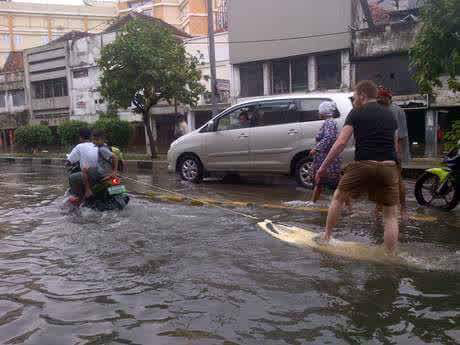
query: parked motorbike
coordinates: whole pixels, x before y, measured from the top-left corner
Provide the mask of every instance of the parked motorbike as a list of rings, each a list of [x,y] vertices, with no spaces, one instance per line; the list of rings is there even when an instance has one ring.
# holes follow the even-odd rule
[[[457,148],[453,148],[447,155],[443,162],[445,166],[426,170],[417,180],[415,187],[415,195],[417,202],[421,205],[448,211],[454,209],[460,201],[460,150]]]
[[[93,195],[91,198],[84,200],[81,206],[90,208],[98,211],[121,210],[125,208],[128,204],[130,199],[127,193],[125,186],[121,183],[121,179],[119,177],[115,177],[99,182],[91,188]],[[69,166],[69,176],[80,171],[80,166],[78,162]]]

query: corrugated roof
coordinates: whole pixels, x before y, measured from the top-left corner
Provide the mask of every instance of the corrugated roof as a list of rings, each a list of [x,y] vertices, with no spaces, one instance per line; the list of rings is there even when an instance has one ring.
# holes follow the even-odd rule
[[[2,72],[19,72],[24,71],[23,55],[23,51],[18,51],[14,52],[10,52],[4,65]]]
[[[49,44],[61,42],[70,41],[76,40],[81,38],[90,36],[94,36],[96,34],[80,31],[74,30],[69,32],[53,40],[48,43]]]
[[[117,19],[102,32],[107,33],[118,31],[126,24],[131,20],[136,19],[140,19],[148,21],[153,22],[169,30],[174,34],[186,38],[191,38],[192,36],[181,30],[172,25],[171,25],[160,19],[142,14],[143,13],[132,12]]]

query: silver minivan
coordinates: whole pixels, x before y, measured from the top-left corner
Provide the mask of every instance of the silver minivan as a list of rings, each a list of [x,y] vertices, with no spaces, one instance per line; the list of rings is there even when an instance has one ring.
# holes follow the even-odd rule
[[[311,93],[307,94],[294,94],[256,98],[234,105],[216,116],[200,128],[174,141],[168,152],[168,170],[179,174],[184,181],[200,182],[204,176],[215,174],[238,174],[242,173],[271,174],[281,174],[295,176],[297,181],[301,186],[308,187],[312,186],[311,159],[307,154],[315,145],[315,137],[322,124],[318,111],[319,105],[325,101],[333,101],[337,104],[338,112],[335,117],[340,129],[342,127],[346,117],[352,109],[351,93]],[[350,144],[342,154],[345,162],[353,159],[353,148]]]

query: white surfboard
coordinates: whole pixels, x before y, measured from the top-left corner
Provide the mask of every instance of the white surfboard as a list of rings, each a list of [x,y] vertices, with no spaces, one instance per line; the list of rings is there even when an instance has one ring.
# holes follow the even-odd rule
[[[275,223],[266,220],[257,224],[262,230],[274,237],[284,242],[295,246],[311,248],[329,254],[357,260],[381,263],[404,265],[411,264],[396,254],[387,254],[383,246],[370,245],[362,243],[332,239],[328,242],[322,242],[317,240],[321,234],[313,232],[309,230],[293,226],[288,226]]]

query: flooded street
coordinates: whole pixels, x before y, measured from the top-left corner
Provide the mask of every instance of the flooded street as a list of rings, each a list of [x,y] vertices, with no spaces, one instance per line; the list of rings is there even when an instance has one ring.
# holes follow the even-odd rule
[[[124,180],[133,197],[124,212],[99,213],[84,209],[81,216],[64,215],[60,210],[68,178],[62,168],[12,165],[1,165],[0,171],[0,344],[149,344],[220,345],[245,344],[459,344],[460,338],[460,207],[449,214],[415,207],[412,190],[408,191],[410,211],[435,217],[436,221],[410,221],[401,228],[401,245],[415,256],[423,257],[427,270],[353,261],[285,244],[260,231],[253,220],[216,208],[154,202],[145,197],[147,187]],[[244,183],[238,186],[219,182],[206,182],[197,186],[182,184],[169,174],[156,177],[141,173],[130,173],[130,177],[145,183],[162,185],[195,196],[270,203],[305,199],[305,193],[291,184],[279,186]],[[334,237],[369,243],[382,243],[382,226],[375,223],[368,212],[356,217],[344,217]],[[325,222],[326,213],[248,207],[237,210],[258,217],[296,224],[320,232]],[[355,209],[365,210],[367,203],[356,203]]]

